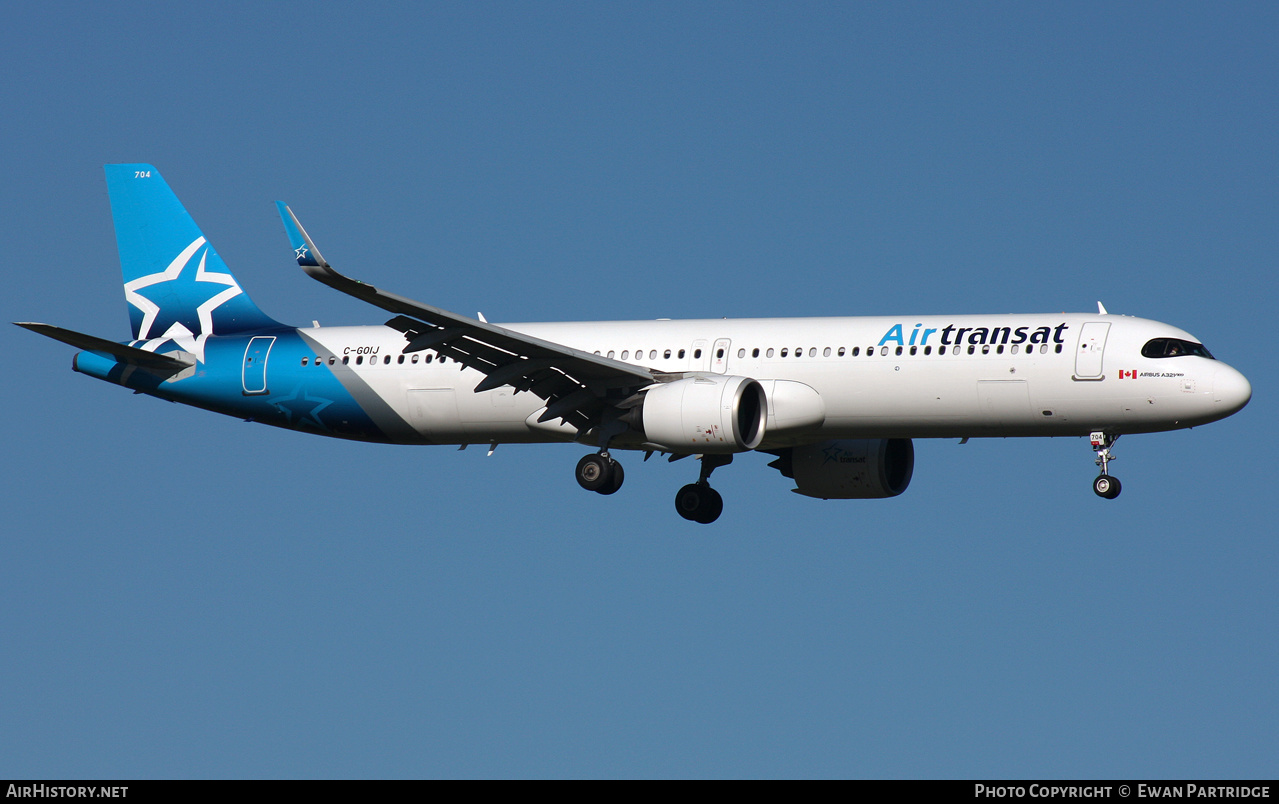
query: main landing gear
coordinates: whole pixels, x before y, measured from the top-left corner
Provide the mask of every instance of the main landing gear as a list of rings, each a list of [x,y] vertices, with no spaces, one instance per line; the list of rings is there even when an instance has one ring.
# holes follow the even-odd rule
[[[1098,496],[1108,499],[1113,499],[1120,495],[1121,489],[1120,481],[1108,474],[1108,462],[1115,459],[1110,449],[1120,435],[1110,435],[1103,432],[1093,432],[1090,436],[1091,445],[1097,456],[1095,463],[1100,467],[1100,474],[1093,482],[1093,490]]]
[[[700,472],[698,481],[681,488],[675,498],[676,509],[680,516],[687,520],[707,525],[717,519],[723,511],[723,500],[720,494],[709,485],[709,477],[716,468],[732,463],[732,455],[702,455]],[[624,473],[622,465],[611,458],[608,451],[584,455],[577,464],[575,476],[581,488],[609,496],[619,490],[623,483]]]
[[[680,489],[675,498],[676,509],[680,516],[688,520],[702,524],[708,524],[715,521],[723,511],[723,500],[721,495],[708,485],[709,476],[717,468],[732,462],[732,455],[705,455],[701,456],[701,467],[699,479],[696,483],[686,485]]]
[[[605,495],[611,495],[620,489],[624,480],[624,470],[620,463],[612,459],[607,451],[585,455],[579,462],[576,468],[575,477],[582,488]]]

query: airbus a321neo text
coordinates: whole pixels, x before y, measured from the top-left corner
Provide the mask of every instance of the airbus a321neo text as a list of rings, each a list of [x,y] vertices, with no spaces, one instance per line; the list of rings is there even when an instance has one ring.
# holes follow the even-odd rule
[[[382,325],[295,328],[270,319],[250,299],[155,168],[144,163],[105,166],[132,334],[124,344],[40,323],[19,325],[77,347],[74,370],[156,397],[301,432],[373,442],[451,446],[571,441],[592,449],[576,466],[576,482],[589,491],[611,495],[623,485],[622,449],[700,459],[699,477],[676,493],[676,511],[685,519],[708,524],[721,514],[723,499],[708,483],[711,473],[743,452],[764,451],[798,494],[825,499],[885,498],[903,493],[913,476],[913,438],[1089,436],[1100,470],[1092,489],[1104,499],[1118,496],[1121,484],[1108,470],[1118,436],[1186,428],[1225,418],[1247,405],[1252,387],[1239,371],[1215,359],[1192,334],[1156,321],[1099,313],[684,320],[493,324],[402,297],[340,274],[329,265],[288,206],[276,202],[297,262],[309,276],[392,314]]]

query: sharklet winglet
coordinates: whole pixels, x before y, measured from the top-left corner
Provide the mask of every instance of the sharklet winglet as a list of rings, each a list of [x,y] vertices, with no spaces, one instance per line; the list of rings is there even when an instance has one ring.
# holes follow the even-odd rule
[[[310,268],[332,269],[319,251],[290,207],[280,200],[276,204],[295,254],[298,265],[314,275]]]

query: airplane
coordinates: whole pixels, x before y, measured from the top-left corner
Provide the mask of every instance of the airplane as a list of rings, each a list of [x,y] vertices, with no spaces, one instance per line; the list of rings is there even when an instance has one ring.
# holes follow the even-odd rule
[[[1194,427],[1230,416],[1249,403],[1252,388],[1242,373],[1214,358],[1195,336],[1158,321],[1110,314],[1099,301],[1097,313],[678,320],[493,324],[399,296],[337,272],[324,258],[289,206],[276,202],[297,264],[312,278],[393,315],[381,326],[290,327],[258,309],[153,165],[113,164],[105,169],[133,337],[121,343],[41,323],[14,323],[77,348],[74,370],[152,396],[295,431],[370,442],[457,446],[568,442],[590,447],[574,471],[579,486],[607,496],[621,489],[625,473],[613,450],[700,458],[699,478],[676,493],[676,511],[687,520],[708,525],[721,515],[724,500],[708,483],[712,472],[743,452],[764,451],[798,494],[821,499],[890,498],[905,492],[913,476],[915,438],[1088,436],[1100,472],[1092,486],[1099,498],[1115,499],[1122,487],[1108,469],[1119,436]]]

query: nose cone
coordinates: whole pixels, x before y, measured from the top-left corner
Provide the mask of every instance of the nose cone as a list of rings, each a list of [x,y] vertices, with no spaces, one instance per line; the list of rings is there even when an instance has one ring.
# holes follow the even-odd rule
[[[1223,416],[1231,415],[1244,407],[1250,401],[1252,390],[1249,381],[1238,371],[1227,365],[1219,365],[1215,371],[1213,383],[1213,397],[1214,403]]]

